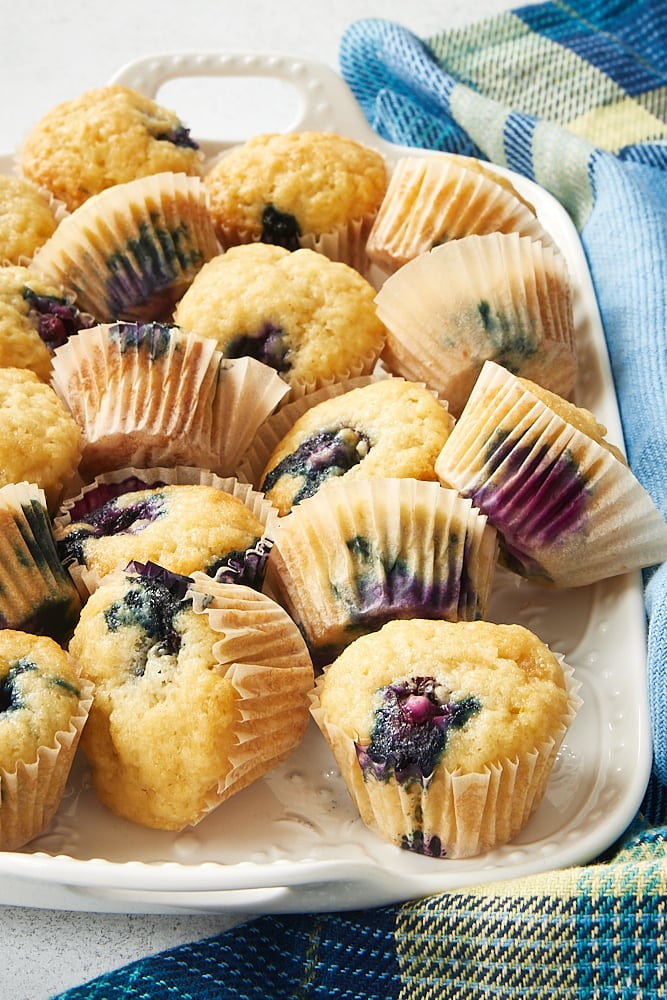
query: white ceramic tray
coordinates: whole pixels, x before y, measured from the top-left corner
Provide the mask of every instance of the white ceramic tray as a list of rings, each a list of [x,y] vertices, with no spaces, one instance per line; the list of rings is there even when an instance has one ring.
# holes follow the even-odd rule
[[[153,912],[232,911],[242,913],[337,910],[384,904],[586,862],[610,846],[632,820],[645,790],[652,760],[646,689],[644,616],[639,575],[622,577],[576,591],[546,591],[500,571],[492,599],[490,618],[524,623],[569,660],[582,687],[583,706],[560,752],[544,799],[530,823],[512,844],[468,860],[436,860],[414,855],[384,843],[364,827],[355,812],[326,745],[313,724],[302,746],[280,767],[232,799],[195,828],[178,834],[152,832],[115,817],[98,803],[90,787],[85,760],[77,759],[62,805],[48,830],[21,852],[0,853],[0,903],[92,911]],[[211,81],[241,80],[249,95],[258,80],[282,88],[291,90],[294,115],[276,127],[282,130],[305,128],[335,130],[381,149],[390,161],[406,150],[383,142],[371,131],[345,83],[326,66],[287,56],[259,54],[180,54],[148,58],[125,68],[114,78],[174,108],[189,123],[188,108],[165,97],[167,86],[185,83],[200,120]],[[609,439],[622,446],[622,433],[599,315],[587,265],[576,231],[558,203],[547,192],[514,174],[513,182],[531,201],[568,260],[574,286],[575,315],[581,363],[577,397],[609,428]],[[224,105],[195,134],[210,155],[253,133],[251,99],[247,100],[247,134],[228,137]],[[0,170],[12,171],[12,156],[0,160]],[[223,132],[229,141],[214,140]]]

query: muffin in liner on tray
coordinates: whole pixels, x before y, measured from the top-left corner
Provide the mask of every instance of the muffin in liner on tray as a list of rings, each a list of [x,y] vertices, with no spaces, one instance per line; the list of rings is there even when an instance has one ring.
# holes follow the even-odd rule
[[[501,561],[520,575],[564,587],[580,586],[663,561],[667,556],[667,523],[628,466],[621,452],[605,440],[606,431],[591,413],[492,362],[486,362],[465,409],[436,462],[436,471],[443,484],[456,489],[474,503],[497,529],[501,545]]]
[[[292,397],[316,390],[329,383],[367,374],[372,370],[384,345],[385,330],[376,313],[373,286],[351,267],[306,249],[291,252],[283,247],[254,244],[230,248],[204,266],[180,301],[174,313],[174,322],[184,329],[215,340],[224,357],[252,356],[275,369],[292,390]]]
[[[237,464],[254,437],[255,430],[275,408],[289,388],[271,368],[251,358],[224,360],[214,342],[166,324],[107,323],[84,331],[56,351],[53,360],[53,382],[83,432],[83,454],[79,470],[83,482],[104,471],[131,466],[194,465],[223,476],[234,475]]]
[[[0,368],[0,486],[26,482],[33,483],[43,490],[49,513],[55,512],[68,485],[76,473],[82,453],[82,432],[76,421],[52,387],[42,382],[34,372],[28,369]]]
[[[24,482],[0,487],[0,629],[16,629],[49,636],[63,642],[76,623],[81,605],[78,593],[59,557],[44,492],[34,484]]]
[[[411,379],[423,381],[446,399],[455,418],[459,416],[485,360],[490,359],[566,397],[573,391],[577,372],[577,360],[571,283],[565,258],[558,251],[518,234],[495,233],[452,240],[414,258],[386,280],[376,297],[378,314],[388,330],[383,359],[390,371]]]
[[[509,842],[523,829],[544,796],[555,757],[581,703],[572,671],[536,635],[519,625],[417,619],[388,622],[380,631],[356,639],[318,679],[310,708],[332,751],[363,822],[386,840],[408,850],[438,858],[467,858]]]
[[[553,246],[553,240],[538,218],[533,207],[522,197],[511,182],[502,175],[476,159],[453,154],[442,153],[428,156],[411,155],[399,157],[393,169],[387,191],[369,236],[367,250],[370,260],[386,274],[392,273],[415,257],[445,242],[471,235],[483,235],[494,232],[515,233]]]
[[[153,469],[125,469],[98,477],[78,495],[63,504],[54,529],[58,553],[84,596],[97,586],[102,578],[132,561],[157,563],[174,573],[188,575],[198,570],[219,579],[261,588],[272,535],[270,527],[278,514],[262,494],[233,478],[224,479],[204,470],[184,467]]]
[[[110,187],[90,198],[61,222],[51,238],[34,255],[32,267],[48,280],[74,295],[78,307],[94,316],[98,322],[114,322],[120,319],[140,321],[168,321],[175,305],[204,263],[218,252],[202,181],[197,177],[174,173],[160,173]]]
[[[369,232],[387,185],[387,170],[381,153],[350,138],[331,132],[303,131],[257,135],[223,155],[204,176],[217,235],[224,249],[237,244],[262,241],[291,249],[307,248],[348,264],[363,273],[367,262],[365,247]]]
[[[217,582],[199,572],[188,578],[171,574],[155,564],[133,564],[126,572],[107,577],[86,604],[69,648],[86,676],[95,683],[96,695],[81,745],[91,764],[93,785],[100,800],[118,815],[150,828],[176,830],[199,823],[212,810],[285,759],[302,741],[309,719],[308,697],[313,685],[313,668],[303,637],[285,611],[270,598],[247,586]]]
[[[286,514],[293,506],[337,480],[380,477],[409,478],[436,481],[434,463],[454,423],[445,403],[423,385],[398,378],[384,378],[324,399],[304,412],[286,431],[269,456],[259,480],[259,487],[282,514]],[[267,422],[278,425],[282,410]]]
[[[485,614],[495,569],[497,549],[496,533],[481,513],[453,490],[442,489],[437,483],[412,479],[378,478],[352,481],[340,480],[294,507],[290,513],[278,520],[266,578],[303,632],[317,666],[326,664],[357,636],[376,629],[392,618],[429,617],[468,620],[480,618]]]
[[[114,185],[125,183],[147,175],[173,171],[199,176],[203,171],[203,155],[176,113],[132,89],[117,83],[88,90],[74,98],[55,105],[29,130],[18,153],[18,167],[21,174],[51,194],[73,212],[92,196]]]
[[[17,850],[45,831],[60,804],[82,731],[85,725],[92,700],[93,684],[79,676],[77,665],[70,655],[48,636],[41,636],[4,627],[0,632],[0,783],[2,790],[0,805],[0,851]]]

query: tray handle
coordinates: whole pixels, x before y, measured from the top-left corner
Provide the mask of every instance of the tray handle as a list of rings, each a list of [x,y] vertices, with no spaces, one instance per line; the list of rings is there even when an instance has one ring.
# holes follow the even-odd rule
[[[275,79],[291,85],[297,97],[297,107],[292,120],[281,130],[288,131],[307,129],[339,132],[356,137],[361,141],[378,143],[378,137],[371,129],[347,84],[333,69],[320,62],[281,54],[255,53],[159,53],[124,65],[109,82],[128,86],[155,100],[164,84],[177,79],[215,77],[240,78],[247,77]]]

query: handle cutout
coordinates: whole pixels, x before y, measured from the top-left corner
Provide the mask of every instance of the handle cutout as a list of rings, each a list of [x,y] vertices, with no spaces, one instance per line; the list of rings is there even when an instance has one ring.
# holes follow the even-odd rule
[[[161,105],[176,112],[194,139],[204,142],[214,141],[223,147],[242,142],[259,133],[286,131],[298,127],[302,102],[299,92],[289,81],[265,76],[199,76],[171,78],[159,87],[156,99]]]

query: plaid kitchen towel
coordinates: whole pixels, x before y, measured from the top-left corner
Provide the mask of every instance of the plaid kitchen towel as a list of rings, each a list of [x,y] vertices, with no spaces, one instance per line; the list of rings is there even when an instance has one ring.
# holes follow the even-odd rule
[[[656,0],[577,0],[527,6],[460,30],[443,32],[425,42],[400,26],[380,19],[353,22],[341,43],[341,70],[374,128],[389,141],[474,154],[506,166],[537,181],[561,201],[577,225],[590,266],[607,339],[631,468],[667,516],[667,8]],[[435,1000],[439,998],[638,998],[667,997],[664,959],[667,900],[667,565],[645,574],[650,698],[653,725],[654,767],[641,813],[619,843],[593,864],[389,907],[353,913],[263,917],[210,939],[147,958],[61,995],[69,1000],[124,998],[336,998],[340,1000]]]

